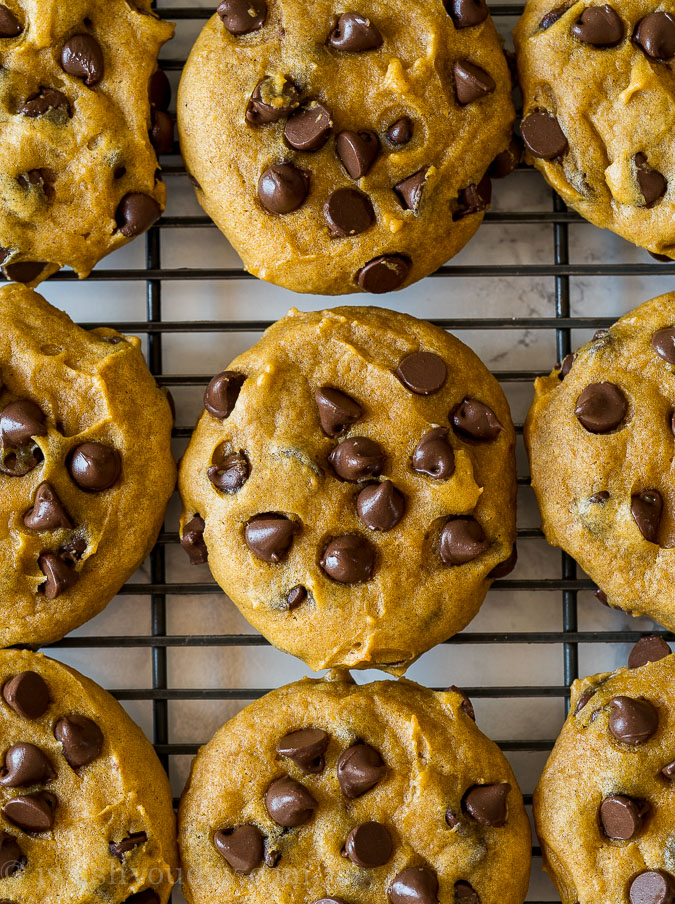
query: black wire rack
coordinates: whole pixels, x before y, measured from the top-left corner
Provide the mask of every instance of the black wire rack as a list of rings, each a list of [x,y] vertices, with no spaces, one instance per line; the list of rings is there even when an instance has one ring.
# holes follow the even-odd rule
[[[269,645],[259,634],[231,633],[212,635],[167,632],[167,598],[220,592],[213,581],[168,581],[166,550],[179,541],[176,531],[164,530],[149,559],[150,583],[132,579],[119,593],[150,600],[151,634],[69,636],[51,648],[81,650],[142,648],[151,652],[152,686],[110,690],[120,701],[150,701],[152,706],[152,741],[168,772],[175,757],[195,755],[200,744],[173,743],[170,737],[169,704],[175,701],[233,701],[242,705],[266,693],[270,688],[213,687],[191,689],[169,686],[167,661],[171,648],[246,648]],[[675,275],[671,266],[662,263],[580,264],[570,263],[569,226],[583,221],[552,192],[550,212],[497,211],[487,213],[484,229],[508,225],[529,225],[551,230],[551,260],[545,264],[481,265],[446,265],[429,278],[491,277],[495,279],[541,277],[552,281],[556,293],[553,317],[487,317],[449,317],[432,321],[451,330],[528,330],[553,331],[558,361],[572,350],[572,331],[608,327],[614,318],[571,316],[571,277]],[[143,281],[146,286],[146,320],[108,322],[86,326],[111,326],[121,331],[147,337],[148,363],[159,384],[167,388],[206,386],[211,374],[175,375],[164,370],[163,337],[169,334],[237,332],[258,333],[270,325],[266,320],[240,320],[178,321],[163,319],[162,284],[175,281],[240,280],[253,278],[239,267],[213,268],[165,268],[161,262],[162,238],[169,229],[215,228],[207,216],[165,216],[146,235],[145,268],[126,270],[97,268],[88,281]],[[445,642],[452,645],[545,644],[561,650],[563,682],[558,685],[466,687],[468,695],[479,698],[559,698],[568,702],[570,684],[579,676],[579,645],[622,643],[638,640],[642,631],[579,631],[577,601],[579,592],[594,589],[592,582],[578,575],[575,562],[563,552],[559,557],[559,576],[553,578],[496,580],[490,592],[517,591],[556,593],[561,598],[561,630],[514,632],[465,631]],[[553,747],[554,738],[498,741],[504,752],[547,752]],[[207,9],[190,6],[160,10],[160,15],[172,21],[205,20],[213,14],[214,1]],[[502,384],[531,384],[539,372],[532,370],[503,370],[494,373]],[[175,154],[164,163],[163,172],[170,183],[187,175]],[[491,13],[497,17],[518,17],[523,5],[491,3]],[[519,543],[544,537],[539,528],[519,527]],[[169,72],[180,72],[185,62],[181,59],[162,59],[162,67]],[[184,441],[191,435],[192,425],[176,425],[173,436]],[[74,273],[61,270],[50,281],[76,280]],[[528,475],[518,478],[522,487],[530,484]],[[535,858],[540,856],[539,848],[533,847]],[[541,178],[533,169],[530,178]]]

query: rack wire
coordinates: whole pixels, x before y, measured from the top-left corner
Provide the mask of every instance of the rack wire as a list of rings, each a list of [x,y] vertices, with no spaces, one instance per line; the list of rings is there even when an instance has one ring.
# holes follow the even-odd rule
[[[213,687],[192,689],[170,686],[167,657],[171,650],[185,648],[250,648],[269,645],[266,640],[256,633],[195,634],[167,632],[167,600],[171,597],[220,593],[212,581],[172,581],[167,578],[167,551],[178,543],[176,530],[164,529],[149,559],[149,583],[132,579],[119,593],[149,600],[151,616],[151,634],[71,636],[51,646],[62,650],[147,649],[151,657],[151,686],[111,689],[120,701],[149,701],[152,706],[152,741],[169,773],[176,757],[195,755],[200,743],[177,743],[171,741],[169,706],[180,701],[231,701],[243,705],[267,692],[270,688]],[[551,211],[525,212],[519,210],[488,212],[483,230],[508,225],[523,225],[551,229],[551,260],[543,264],[481,265],[446,265],[429,278],[487,277],[496,279],[540,277],[554,281],[555,315],[547,317],[447,317],[433,320],[440,326],[454,330],[532,330],[553,332],[558,361],[571,351],[573,331],[608,327],[615,318],[571,315],[572,277],[619,277],[673,274],[673,268],[661,263],[570,263],[569,228],[582,220],[551,192]],[[260,332],[270,324],[262,320],[175,321],[163,319],[163,285],[173,281],[240,280],[252,278],[239,267],[209,268],[168,268],[162,266],[162,239],[170,229],[214,229],[209,217],[164,215],[146,236],[145,268],[126,270],[99,268],[93,272],[88,281],[144,282],[146,287],[146,320],[94,323],[147,337],[148,365],[160,384],[168,389],[206,386],[211,374],[186,375],[167,372],[164,367],[164,338],[169,334]],[[490,592],[522,591],[560,595],[562,629],[553,631],[465,631],[445,642],[449,645],[544,644],[561,650],[563,683],[556,685],[497,685],[466,687],[469,696],[489,700],[555,698],[568,702],[570,685],[579,674],[579,653],[581,645],[623,643],[637,640],[643,632],[636,630],[578,630],[578,594],[595,588],[591,581],[578,574],[575,562],[564,553],[559,556],[559,577],[496,580]],[[553,746],[554,738],[534,739],[526,737],[499,741],[504,752],[547,752]],[[214,3],[205,9],[189,6],[161,10],[159,14],[172,21],[205,20],[212,15]],[[502,384],[531,384],[538,371],[509,369],[494,372]],[[491,13],[497,17],[516,17],[523,11],[520,4],[491,3]],[[185,177],[185,167],[172,156],[162,168],[169,181]],[[540,528],[518,527],[519,544],[543,538]],[[180,72],[184,59],[164,59],[161,64],[167,72]],[[178,425],[173,429],[176,440],[186,440],[191,434],[191,425]],[[72,272],[60,271],[51,280],[68,281],[76,279]],[[524,489],[530,481],[525,474],[518,479]],[[540,179],[534,169],[529,178]]]

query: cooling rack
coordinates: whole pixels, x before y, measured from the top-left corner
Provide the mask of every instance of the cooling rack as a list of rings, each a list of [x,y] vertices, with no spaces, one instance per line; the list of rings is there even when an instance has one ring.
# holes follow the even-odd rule
[[[578,571],[573,559],[546,546],[538,522],[522,447],[522,419],[530,399],[532,380],[596,329],[610,325],[620,313],[673,286],[674,269],[585,224],[546,187],[536,171],[522,168],[510,189],[497,187],[497,203],[468,249],[415,288],[391,297],[350,297],[349,303],[377,303],[418,314],[460,334],[485,356],[513,404],[519,436],[519,566],[511,577],[494,582],[482,611],[468,629],[424,656],[408,675],[434,687],[460,683],[476,702],[481,728],[497,740],[515,768],[529,807],[533,787],[564,716],[571,682],[581,674],[607,669],[624,662],[626,645],[638,639],[650,623],[605,610],[592,601],[593,584]],[[145,568],[127,583],[105,614],[50,648],[49,653],[84,670],[108,687],[146,729],[179,795],[191,758],[221,722],[267,690],[306,673],[301,664],[270,649],[266,641],[245,624],[213,582],[205,567],[189,570],[178,546],[176,500]],[[333,303],[330,299],[305,299],[252,282],[223,242],[205,267],[197,245],[221,240],[210,220],[198,212],[177,149],[162,162],[169,193],[169,209],[145,238],[144,260],[139,260],[140,239],[129,254],[111,257],[81,285],[70,271],[59,271],[40,291],[64,308],[76,292],[89,294],[86,326],[106,325],[142,337],[151,372],[179,401],[174,436],[178,455],[187,441],[199,412],[199,398],[210,377],[293,303],[308,309]],[[179,37],[161,63],[175,84],[191,41],[216,6],[176,5],[164,0],[158,12],[179,25]],[[558,901],[552,885],[539,877],[540,851],[535,845],[530,902]],[[491,3],[491,11],[502,33],[508,34],[522,11],[522,5]],[[144,291],[143,314],[125,315],[142,308],[115,302],[110,292],[126,297],[131,285]],[[465,300],[480,283],[483,301],[468,316]],[[176,266],[183,245],[190,245],[197,263]],[[251,320],[250,311],[274,312],[270,318]],[[203,360],[202,342],[217,350]],[[603,303],[593,303],[601,279]],[[537,254],[527,255],[527,242],[536,244]],[[193,309],[210,317],[190,320]],[[104,655],[113,665],[98,669]],[[184,900],[176,890],[173,904]],[[383,677],[375,672],[357,678]]]

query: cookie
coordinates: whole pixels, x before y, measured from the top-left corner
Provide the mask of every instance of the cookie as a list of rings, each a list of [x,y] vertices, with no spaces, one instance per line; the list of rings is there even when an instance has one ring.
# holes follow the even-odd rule
[[[570,712],[534,794],[534,811],[545,867],[555,883],[564,904],[671,904],[675,897],[675,869],[671,851],[673,782],[675,778],[675,696],[675,658],[661,637],[640,640],[632,655],[632,667],[574,682]]]
[[[609,328],[598,332],[592,341],[535,384],[535,399],[525,424],[525,438],[529,450],[532,481],[542,515],[542,526],[548,542],[569,552],[601,589],[602,599],[634,615],[646,615],[675,630],[675,500],[671,470],[675,443],[675,292],[647,302]]]
[[[195,43],[183,73],[178,97],[178,124],[183,154],[200,202],[242,258],[246,269],[260,278],[299,292],[342,294],[357,292],[383,293],[404,287],[426,276],[459,251],[477,230],[492,197],[488,166],[509,145],[514,114],[508,65],[484,0],[363,0],[347,9],[331,0],[314,0],[310,15],[302,0],[223,0]]]
[[[0,555],[4,565],[0,578],[0,646],[47,643],[58,639],[102,610],[148,554],[162,524],[166,506],[175,484],[175,466],[170,449],[172,420],[169,403],[147,369],[137,337],[127,337],[109,329],[83,330],[29,288],[13,284],[0,290]]]
[[[0,656],[0,733],[2,740],[2,768],[0,772],[0,894],[3,900],[67,904],[164,904],[168,901],[177,866],[174,817],[169,781],[153,749],[136,724],[107,692],[74,670],[41,655],[24,651],[1,651]]]
[[[173,143],[173,124],[166,111],[171,93],[165,76],[156,69],[159,49],[173,35],[173,26],[152,13],[150,0],[67,0],[43,0],[39,3],[5,0],[0,5],[0,139],[0,261],[8,278],[34,286],[65,265],[84,278],[101,258],[151,227],[163,211],[167,192],[158,177],[157,152],[167,152]]]
[[[322,680],[305,679],[267,694],[226,723],[197,755],[179,810],[179,841],[185,874],[184,893],[189,904],[223,901],[354,904],[376,901],[391,904],[521,904],[526,896],[530,867],[530,828],[517,782],[502,752],[474,725],[472,705],[456,687],[438,694],[404,679],[357,686],[346,673],[334,672]]]
[[[519,74],[524,103],[522,131],[527,151],[526,159],[537,167],[566,204],[597,226],[611,230],[635,244],[667,259],[675,259],[675,106],[675,5],[654,0],[623,0],[609,4],[552,0],[529,0],[515,32]]]
[[[267,331],[261,340],[211,380],[204,397],[205,408],[180,466],[179,487],[183,502],[182,541],[196,562],[208,559],[212,574],[250,622],[277,647],[302,658],[315,670],[337,666],[360,668],[375,666],[400,674],[420,654],[463,628],[475,616],[495,575],[502,574],[512,558],[515,535],[515,494],[514,433],[508,406],[499,385],[472,351],[445,331],[409,316],[376,308],[351,307],[306,314],[294,310]]]

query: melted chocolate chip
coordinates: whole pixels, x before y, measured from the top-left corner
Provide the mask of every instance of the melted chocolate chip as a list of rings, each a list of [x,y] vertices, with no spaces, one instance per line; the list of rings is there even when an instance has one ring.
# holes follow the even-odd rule
[[[492,409],[480,401],[467,397],[450,412],[450,420],[456,433],[465,438],[480,442],[490,442],[496,440],[504,428]]]
[[[609,500],[610,496],[609,492],[605,491],[601,491],[591,495],[588,500],[591,504],[598,505],[603,505]]]
[[[265,805],[268,813],[272,820],[279,825],[287,828],[300,826],[308,822],[318,805],[316,801],[310,793],[303,785],[286,775],[272,782],[265,795]]]
[[[263,207],[271,213],[280,214],[287,214],[293,212],[303,205],[309,192],[309,178],[307,174],[290,163],[284,163],[271,166],[262,173],[258,185],[258,196]]]
[[[331,739],[327,732],[317,729],[302,729],[286,735],[278,742],[276,750],[280,755],[290,759],[304,772],[310,774],[317,774],[323,771],[325,764],[324,755]]]
[[[333,124],[331,111],[323,104],[317,101],[311,101],[301,107],[288,119],[284,131],[284,136],[288,144],[295,150],[309,152],[316,151],[323,147],[331,133]]]
[[[428,867],[410,867],[398,873],[388,889],[388,896],[392,904],[437,904],[439,885],[436,873]]]
[[[150,140],[157,154],[172,154],[174,146],[174,121],[168,113],[157,109],[153,109],[151,115],[151,121]]]
[[[292,545],[295,533],[299,530],[296,522],[279,513],[266,513],[257,515],[250,519],[245,528],[245,541],[248,547],[255,556],[263,561],[275,564],[284,560],[288,554]]]
[[[643,50],[646,55],[652,59],[667,62],[675,57],[675,15],[661,11],[649,14],[639,22],[633,37],[634,42]]]
[[[22,399],[6,406],[0,415],[0,442],[2,446],[15,449],[30,443],[33,438],[47,436],[47,429],[45,423],[45,415],[35,403],[27,399]]]
[[[631,496],[631,513],[642,535],[648,542],[656,543],[663,507],[663,501],[659,492],[655,490],[647,490]]]
[[[246,379],[246,375],[232,371],[224,371],[213,377],[206,388],[204,396],[204,407],[211,415],[219,419],[224,419],[230,416],[237,402],[242,386]]]
[[[393,842],[389,830],[381,823],[370,821],[362,824],[352,829],[345,842],[345,855],[355,864],[363,868],[375,868],[383,865],[388,862],[393,852]]]
[[[551,114],[541,109],[528,115],[522,122],[521,130],[524,141],[533,156],[541,159],[550,160],[564,155],[568,149],[568,141],[557,119]]]
[[[337,582],[344,584],[350,584],[366,582],[372,578],[375,562],[375,557],[373,549],[365,538],[355,535],[344,535],[335,538],[328,543],[320,560],[320,565],[327,575]]]
[[[4,4],[0,6],[0,38],[13,38],[18,36],[23,33],[23,28],[19,21],[11,10],[9,10]]]
[[[464,904],[480,904],[480,898],[478,894],[468,882],[462,880],[455,883],[455,901]]]
[[[46,711],[50,703],[49,690],[43,678],[37,673],[30,671],[24,671],[9,679],[4,685],[2,691],[3,698],[9,707],[22,718],[33,720],[40,718]]]
[[[375,258],[368,262],[356,275],[356,282],[363,291],[375,294],[382,294],[399,289],[407,279],[412,265],[410,259],[402,255],[390,254]]]
[[[539,23],[539,29],[546,30],[549,28],[563,16],[567,10],[571,8],[570,4],[564,4],[554,8],[544,15],[544,16]]]
[[[121,458],[117,450],[101,443],[87,442],[75,448],[69,459],[68,466],[71,477],[82,490],[93,492],[101,492],[110,488],[117,482],[121,475],[122,465]]]
[[[246,112],[246,120],[253,125],[264,125],[277,122],[281,119],[287,117],[298,107],[300,100],[298,91],[294,83],[285,77],[281,80],[266,77],[259,81],[251,95]]]
[[[449,808],[446,811],[445,818],[446,824],[452,829],[456,828],[461,822],[458,816]]]
[[[331,232],[331,236],[335,238],[351,236],[363,233],[375,223],[375,215],[372,204],[368,196],[361,192],[351,188],[342,188],[333,192],[324,205],[323,212]]]
[[[387,129],[386,134],[387,139],[393,146],[398,147],[406,145],[413,138],[413,124],[409,116],[403,116],[397,120]]]
[[[609,704],[612,709],[609,720],[609,728],[611,733],[618,741],[631,746],[636,746],[646,742],[656,733],[658,726],[658,712],[652,704],[643,698],[638,699],[625,696],[618,696],[610,700]]]
[[[456,28],[460,29],[464,28],[473,27],[480,24],[486,20],[489,14],[489,11],[485,0],[444,0],[444,5],[446,10],[451,17]]]
[[[6,787],[13,788],[48,782],[55,778],[56,774],[45,754],[35,745],[28,743],[18,743],[9,748],[5,754],[4,765],[0,771],[0,785]]]
[[[339,16],[336,24],[328,36],[328,44],[335,49],[345,52],[362,52],[377,49],[382,45],[383,39],[378,29],[369,18],[357,13],[346,13]]]
[[[564,380],[571,370],[572,367],[576,358],[575,354],[569,353],[571,354],[566,355],[561,364],[558,376],[560,380]]]
[[[92,87],[100,83],[104,75],[104,59],[101,47],[95,38],[88,34],[75,34],[63,45],[61,53],[61,67],[67,73],[77,78],[82,79],[87,86]]]
[[[52,830],[57,802],[56,796],[48,792],[38,792],[33,794],[16,797],[8,800],[2,808],[2,814],[11,823],[29,834],[36,834]]]
[[[675,780],[675,761],[665,765],[661,771],[662,776],[670,781]]]
[[[465,106],[493,92],[496,86],[494,79],[482,68],[467,60],[459,60],[454,62],[453,71],[457,99],[460,105]]]
[[[190,521],[185,524],[180,540],[180,544],[187,553],[193,566],[206,563],[208,559],[208,551],[203,536],[205,527],[205,523],[203,519],[200,515],[195,515]]]
[[[351,131],[343,131],[338,134],[336,141],[336,151],[339,158],[350,177],[354,179],[359,179],[367,175],[379,153],[380,145],[377,134],[369,129],[357,132]]]
[[[445,565],[461,565],[472,561],[488,550],[490,544],[485,535],[481,526],[473,517],[458,517],[448,521],[441,531],[439,549],[441,559]]]
[[[99,757],[103,749],[104,739],[103,733],[96,723],[87,717],[77,714],[73,714],[59,720],[56,724],[54,730],[54,736],[62,745],[64,757],[71,767],[76,770],[89,764]]]
[[[626,397],[618,386],[610,382],[590,383],[578,397],[575,409],[575,415],[584,428],[592,433],[599,434],[609,433],[616,429],[625,418],[628,408]]]
[[[470,699],[467,695],[461,688],[454,685],[452,685],[447,689],[458,694],[462,697],[461,707],[463,711],[472,721],[476,721],[475,711],[472,703]]]
[[[463,806],[467,813],[476,821],[482,825],[493,827],[502,827],[507,821],[507,798],[512,786],[507,783],[494,784],[473,786],[465,795],[463,801]]]
[[[29,97],[20,111],[21,114],[31,118],[42,116],[56,110],[62,110],[66,113],[68,118],[72,118],[72,110],[68,99],[62,92],[51,88],[41,87],[39,92]]]
[[[109,848],[110,854],[121,862],[124,862],[125,855],[132,852],[147,841],[148,837],[145,831],[131,834],[119,842],[109,842]]]
[[[334,437],[338,436],[345,432],[349,426],[359,420],[363,411],[359,404],[352,398],[345,393],[332,387],[324,386],[315,392],[315,400],[317,405],[320,423],[323,431],[327,436]]]
[[[153,74],[149,81],[149,88],[148,92],[151,105],[159,110],[166,111],[170,106],[172,91],[170,82],[166,74],[163,70],[158,68]]]
[[[576,707],[574,711],[574,715],[576,715],[584,709],[587,704],[597,691],[597,687],[588,687],[583,691],[578,700]]]
[[[0,831],[0,878],[5,879],[14,875],[17,871],[25,866],[26,859],[18,843],[14,837],[3,831]]]
[[[264,25],[267,17],[267,5],[265,0],[223,0],[217,8],[217,12],[228,32],[235,36],[242,36],[261,29]]]
[[[488,173],[490,177],[499,179],[504,178],[514,172],[522,160],[523,156],[523,144],[519,136],[513,135],[508,148],[499,154],[493,161],[489,168]]]
[[[671,651],[670,647],[663,637],[652,634],[641,637],[634,646],[628,658],[628,667],[632,669],[640,667],[648,663],[658,661],[670,655]]]
[[[453,220],[458,221],[470,215],[482,212],[488,208],[490,204],[492,195],[492,187],[489,175],[486,173],[477,185],[472,183],[459,191],[457,202],[457,207],[453,212]]]
[[[43,482],[38,486],[32,508],[27,511],[23,519],[23,523],[28,529],[36,531],[50,531],[60,529],[67,529],[72,527],[72,523],[56,493],[49,483]]]
[[[443,359],[439,356],[430,352],[419,351],[410,354],[403,358],[396,369],[395,374],[404,386],[412,392],[421,395],[430,395],[440,390],[446,382],[447,376],[447,367]]]
[[[160,204],[147,194],[136,192],[130,192],[123,197],[118,207],[115,215],[118,228],[121,234],[128,238],[136,237],[146,232],[159,218],[162,212]]]
[[[642,801],[637,801],[622,795],[610,795],[603,800],[599,810],[600,822],[605,835],[610,839],[626,841],[634,837],[641,829],[644,817],[650,810]]]
[[[652,346],[658,355],[669,364],[675,364],[675,327],[670,327],[656,331],[651,338]]]
[[[78,572],[60,556],[52,553],[44,553],[38,557],[38,566],[47,579],[40,586],[40,591],[47,600],[54,600],[72,588],[77,582],[79,578]]]
[[[291,611],[297,608],[309,597],[306,588],[301,585],[297,585],[287,592],[286,598],[287,608]]]
[[[223,492],[230,494],[238,492],[244,485],[249,478],[250,470],[249,462],[245,454],[241,451],[219,457],[218,461],[209,467],[207,471],[208,478],[214,487]]]
[[[385,455],[380,445],[376,442],[366,437],[356,437],[346,439],[335,447],[328,456],[328,460],[332,466],[337,476],[343,480],[356,483],[381,474],[385,461]]]
[[[675,897],[675,878],[669,873],[660,870],[650,871],[641,872],[632,880],[629,890],[629,897],[631,904],[672,904]]]
[[[398,196],[402,208],[417,213],[421,203],[426,181],[426,177],[430,166],[426,166],[395,185],[394,190]]]
[[[647,158],[644,153],[638,153],[635,157],[637,180],[647,208],[651,209],[660,201],[667,191],[668,183],[663,175],[649,166]]]
[[[264,852],[263,836],[255,825],[244,825],[233,829],[215,832],[213,842],[216,850],[231,867],[235,872],[248,875],[263,862]]]
[[[36,280],[42,273],[47,264],[43,262],[23,261],[7,264],[2,270],[8,279],[23,284],[28,284]]]
[[[378,784],[386,774],[386,767],[379,752],[371,746],[364,743],[357,743],[346,750],[340,755],[337,765],[337,776],[340,787],[344,796],[350,800],[359,798]]]
[[[603,6],[590,6],[583,11],[571,28],[572,35],[582,42],[599,48],[614,47],[622,41],[625,33],[623,22],[616,12],[611,6],[607,4]]]
[[[390,531],[399,523],[405,512],[405,499],[403,495],[394,485],[391,481],[387,480],[381,483],[367,486],[357,495],[357,510],[359,518],[364,525],[371,530],[386,532]]]
[[[517,564],[518,556],[517,546],[514,544],[509,555],[505,560],[494,567],[490,572],[488,577],[494,579],[501,579],[512,573]]]
[[[412,469],[419,473],[425,474],[436,480],[445,480],[451,477],[455,470],[455,463],[454,452],[448,441],[448,429],[443,427],[435,427],[424,434],[413,453],[412,460]]]

